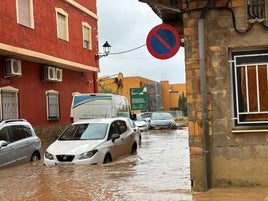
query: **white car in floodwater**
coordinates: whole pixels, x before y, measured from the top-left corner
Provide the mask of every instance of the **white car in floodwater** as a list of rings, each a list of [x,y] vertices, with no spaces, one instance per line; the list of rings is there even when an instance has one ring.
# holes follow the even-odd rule
[[[133,125],[132,119],[118,117],[116,118],[106,118],[85,120],[76,122],[72,124],[60,135],[58,139],[47,148],[44,155],[44,164],[48,166],[74,164],[98,164],[107,163],[119,158],[119,157],[130,154],[134,154],[137,152],[137,148],[140,143],[141,138],[139,129],[136,129]]]
[[[149,124],[147,119],[147,121],[140,115],[142,114],[137,114],[136,116],[136,120],[134,121],[135,123],[138,127],[141,132],[146,131],[149,129]]]

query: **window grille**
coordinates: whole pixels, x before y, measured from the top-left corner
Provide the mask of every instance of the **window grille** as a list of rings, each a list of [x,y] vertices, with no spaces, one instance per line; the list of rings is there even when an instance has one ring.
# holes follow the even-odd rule
[[[268,124],[268,101],[267,103],[268,95],[268,53],[260,53],[256,54],[239,54],[233,55],[233,70],[234,102],[234,113],[235,125],[249,125]]]
[[[265,0],[247,0],[247,18],[248,22],[253,23],[257,21],[259,22],[263,22],[266,18],[266,5]]]

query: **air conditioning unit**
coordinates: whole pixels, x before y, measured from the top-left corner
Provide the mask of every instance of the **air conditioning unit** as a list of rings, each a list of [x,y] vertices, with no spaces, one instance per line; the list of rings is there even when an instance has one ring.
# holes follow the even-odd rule
[[[4,68],[5,77],[20,76],[22,75],[21,64],[21,60],[10,58],[9,58],[5,60],[5,70]]]
[[[56,68],[51,66],[46,66],[44,67],[43,68],[43,81],[57,81],[56,78]]]
[[[62,82],[62,74],[63,70],[58,68],[56,68],[55,72],[56,70],[56,81],[61,82]]]

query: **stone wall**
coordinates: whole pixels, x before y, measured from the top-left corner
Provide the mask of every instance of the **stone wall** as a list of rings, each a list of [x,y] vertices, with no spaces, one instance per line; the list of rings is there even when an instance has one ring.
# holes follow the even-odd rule
[[[44,152],[48,146],[56,140],[57,136],[61,134],[61,132],[70,124],[65,124],[67,125],[57,125],[53,126],[39,127],[35,127],[34,129],[36,133],[37,136],[41,139],[42,143],[42,151]]]
[[[266,173],[268,170],[268,132],[257,132],[245,133],[247,132],[235,133],[232,130],[232,85],[231,87],[230,52],[235,50],[262,49],[267,49],[268,39],[267,35],[268,31],[264,29],[256,23],[248,33],[242,34],[237,33],[234,29],[234,24],[232,20],[232,12],[228,9],[217,8],[213,9],[208,9],[204,19],[205,25],[205,55],[208,104],[208,118],[211,158],[211,181],[212,187],[241,186],[268,186],[268,177]],[[197,22],[200,17],[201,10],[195,10],[183,14],[184,26],[185,48],[186,76],[189,128],[191,156],[191,175],[194,190],[204,190],[204,171],[202,131],[202,113],[200,75],[198,35],[198,29]],[[243,31],[247,29],[246,14],[246,8],[245,1],[239,0],[235,0],[230,3],[235,16],[237,29]],[[197,6],[192,1],[191,7]]]

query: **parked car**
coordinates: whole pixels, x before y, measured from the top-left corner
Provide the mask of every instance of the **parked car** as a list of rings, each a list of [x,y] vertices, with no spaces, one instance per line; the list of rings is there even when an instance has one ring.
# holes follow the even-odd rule
[[[139,114],[142,116],[143,120],[145,120],[147,122],[149,130],[150,128],[150,119],[152,115],[153,112],[146,112]]]
[[[135,123],[138,127],[141,132],[146,131],[149,129],[148,121],[147,121],[143,118],[141,114],[137,114],[136,116],[136,120],[134,121]]]
[[[23,119],[11,119],[9,120],[5,120],[0,123],[0,169],[6,167],[10,166],[24,163],[32,161],[36,161],[41,159],[41,142],[40,138],[36,136],[33,128],[30,123]]]
[[[177,126],[173,117],[170,113],[166,112],[153,112],[150,119],[150,129],[160,129],[165,128],[176,129],[177,127]]]
[[[129,125],[134,122],[127,118],[118,117],[114,118],[107,118],[91,119],[75,122],[68,127],[58,138],[55,142],[50,145],[45,152],[44,157],[44,164],[48,166],[56,165],[77,164],[98,164],[107,163],[117,159],[122,156],[130,154],[135,154],[140,140],[140,133],[138,129],[135,129],[134,125]]]
[[[153,112],[145,112],[140,114],[144,120],[148,121],[151,117]]]

